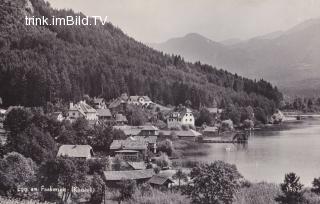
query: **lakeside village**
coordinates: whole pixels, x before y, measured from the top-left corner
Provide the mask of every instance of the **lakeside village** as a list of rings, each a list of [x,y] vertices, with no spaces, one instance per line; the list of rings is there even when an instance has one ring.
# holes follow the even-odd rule
[[[116,189],[122,181],[134,181],[138,184],[146,183],[154,188],[164,190],[173,189],[187,181],[182,175],[187,175],[197,162],[185,159],[185,157],[204,154],[206,143],[247,143],[250,132],[254,127],[254,114],[252,108],[248,107],[246,113],[247,117],[241,125],[234,125],[232,119],[222,118],[225,110],[214,107],[203,107],[199,110],[192,110],[188,101],[183,105],[175,107],[168,107],[155,103],[147,96],[130,96],[123,94],[117,98],[107,102],[102,98],[91,98],[85,95],[84,100],[74,103],[70,103],[68,108],[56,105],[46,110],[17,106],[13,106],[0,110],[0,133],[1,145],[6,152],[11,152],[7,148],[15,152],[23,151],[24,155],[28,155],[39,164],[50,157],[49,152],[55,157],[76,159],[82,161],[89,161],[89,173],[84,176],[90,181],[97,172],[107,187],[111,189]],[[41,138],[39,129],[48,134],[54,135],[54,141],[56,148],[50,144],[50,140]],[[282,122],[283,115],[279,110],[269,120],[274,123]],[[28,132],[19,138],[20,132],[30,124],[29,119],[38,127],[31,126],[30,137]],[[34,141],[40,140],[36,146],[28,147],[30,141],[26,141],[21,137],[30,138]],[[64,192],[61,196],[66,203],[72,195]],[[57,174],[49,164],[45,173]],[[49,185],[45,188],[51,188],[49,179],[44,179],[43,185]],[[90,200],[90,196],[82,194],[81,199]],[[15,134],[18,139],[8,138]],[[69,182],[73,185],[77,185],[77,181]],[[8,189],[4,194],[10,194],[10,187]],[[73,127],[74,133],[67,129]],[[107,196],[104,192],[104,203]],[[33,117],[29,116],[32,111]],[[89,194],[93,194],[90,189]],[[79,199],[76,203],[80,203]]]

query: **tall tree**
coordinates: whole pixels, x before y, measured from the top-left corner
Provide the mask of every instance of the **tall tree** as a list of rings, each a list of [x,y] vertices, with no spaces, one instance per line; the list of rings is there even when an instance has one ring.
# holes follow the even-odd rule
[[[235,193],[240,187],[240,183],[239,179],[242,177],[237,170],[236,166],[225,163],[221,161],[217,161],[210,164],[202,164],[196,167],[194,167],[190,173],[190,181],[186,189],[183,193],[187,195],[191,198],[192,202],[196,204],[221,204],[219,203],[231,204]]]
[[[294,173],[289,173],[285,175],[285,177],[284,182],[280,184],[282,194],[277,196],[274,200],[281,204],[301,204],[306,202],[305,198],[304,198],[302,190],[303,186],[300,182],[300,177],[299,177]]]

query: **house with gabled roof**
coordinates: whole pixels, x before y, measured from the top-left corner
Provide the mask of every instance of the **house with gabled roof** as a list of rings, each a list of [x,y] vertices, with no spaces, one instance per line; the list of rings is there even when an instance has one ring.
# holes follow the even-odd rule
[[[178,137],[180,139],[194,140],[198,137],[202,136],[202,134],[194,130],[190,129],[188,130],[161,130],[159,133],[159,137],[163,137],[168,138],[172,137],[172,135],[174,135]]]
[[[153,169],[145,169],[141,170],[137,170],[121,171],[104,171],[103,173],[104,179],[107,185],[107,186],[112,187],[118,187],[118,186],[121,181],[132,180],[136,181],[138,185],[139,184],[144,183],[148,181],[155,173]]]
[[[124,94],[121,94],[121,96],[117,98],[112,100],[108,107],[109,107],[109,108],[112,112],[113,113],[121,113],[125,112],[127,103],[128,97],[126,93],[122,93]]]
[[[156,127],[151,125],[137,126],[119,125],[121,126],[113,126],[114,129],[118,129],[123,131],[124,132],[126,136],[138,136],[136,135],[143,136],[157,136],[159,133],[159,128]]]
[[[184,110],[180,111],[171,112],[169,115],[169,117],[167,119],[167,125],[169,129],[172,128],[179,128],[184,125],[187,126],[194,126],[195,124],[195,119],[193,113],[190,109],[186,108]]]
[[[97,115],[99,120],[104,121],[109,121],[113,119],[112,116],[112,115],[109,109],[105,108],[101,109],[97,109]]]
[[[62,156],[70,157],[74,158],[89,159],[90,159],[95,156],[94,155],[92,147],[89,145],[61,145],[59,149],[57,155],[57,157]]]
[[[169,188],[174,182],[171,178],[164,175],[159,175],[159,174],[157,175],[153,175],[149,181],[148,182],[152,187],[161,188]]]
[[[72,122],[77,119],[80,118],[84,118],[89,121],[97,121],[98,119],[97,111],[89,105],[84,101],[80,101],[80,102],[76,104],[70,103],[70,106],[68,112],[68,119]]]
[[[129,104],[139,105],[144,106],[148,106],[153,103],[149,97],[147,96],[130,96],[127,102]]]
[[[96,96],[93,100],[94,108],[99,109],[105,109],[106,108],[106,104],[104,99],[102,98],[96,98]]]
[[[115,121],[117,125],[125,125],[129,122],[128,121],[125,115],[119,113],[115,115]]]

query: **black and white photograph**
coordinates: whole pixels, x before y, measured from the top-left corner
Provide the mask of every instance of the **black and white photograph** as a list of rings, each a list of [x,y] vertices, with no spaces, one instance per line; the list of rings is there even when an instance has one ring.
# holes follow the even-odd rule
[[[0,0],[0,204],[320,204],[320,0]]]

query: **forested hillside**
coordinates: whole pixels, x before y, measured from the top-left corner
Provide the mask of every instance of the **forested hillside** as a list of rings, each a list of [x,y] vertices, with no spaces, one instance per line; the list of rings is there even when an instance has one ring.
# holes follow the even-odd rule
[[[256,81],[248,79],[199,63],[192,64],[184,61],[180,56],[170,56],[154,50],[138,42],[124,34],[120,29],[115,27],[110,23],[104,26],[26,26],[24,21],[25,15],[50,17],[54,16],[79,15],[70,10],[55,10],[42,0],[31,0],[31,6],[27,6],[29,2],[21,0],[5,0],[0,2],[0,96],[3,100],[4,106],[19,104],[27,106],[43,106],[47,101],[54,102],[59,99],[66,101],[73,100],[78,100],[85,94],[104,97],[108,100],[116,97],[125,92],[131,95],[137,94],[150,96],[154,101],[167,105],[177,105],[189,99],[195,109],[201,106],[211,106],[215,101],[222,107],[232,104],[243,106],[251,105],[255,109],[259,108],[268,114],[274,110],[282,98],[282,94],[269,83],[263,80]]]

